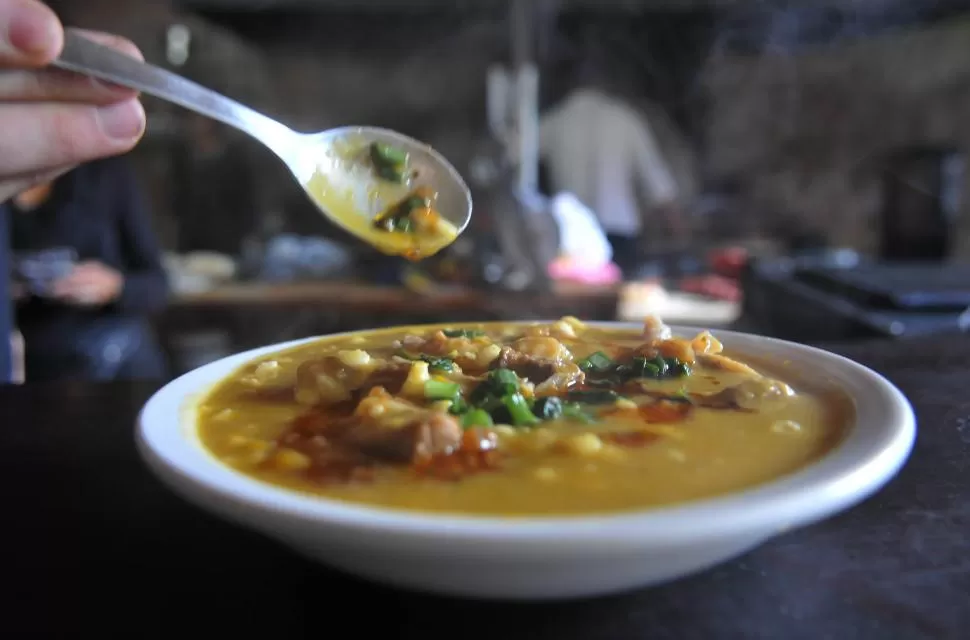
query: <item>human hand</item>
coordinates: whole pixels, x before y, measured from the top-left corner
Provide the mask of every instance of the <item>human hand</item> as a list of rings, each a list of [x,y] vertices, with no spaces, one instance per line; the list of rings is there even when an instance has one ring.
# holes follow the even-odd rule
[[[64,40],[63,27],[54,13],[39,0],[0,0],[0,203],[33,185],[53,179],[80,163],[126,152],[137,143],[145,129],[145,114],[135,92],[86,77],[47,67],[60,53]],[[141,54],[131,42],[117,36],[86,31],[85,36],[141,60]]]
[[[69,275],[54,283],[52,291],[54,297],[64,302],[80,306],[98,306],[107,304],[117,299],[123,289],[124,279],[120,272],[97,261],[87,261],[76,265]]]

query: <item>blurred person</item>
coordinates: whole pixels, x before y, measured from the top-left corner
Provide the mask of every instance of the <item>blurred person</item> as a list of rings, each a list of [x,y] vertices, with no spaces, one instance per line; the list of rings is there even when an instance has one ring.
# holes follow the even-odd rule
[[[143,135],[146,114],[133,91],[46,68],[60,53],[64,38],[63,27],[55,14],[39,0],[0,0],[0,204],[36,184],[52,180],[82,162],[123,153],[131,149]],[[0,206],[0,383],[13,381],[16,336],[13,330],[9,274],[7,212]],[[89,37],[135,57],[141,57],[136,47],[128,41],[113,35],[88,33]]]
[[[548,83],[566,95],[541,116],[539,135],[540,153],[552,192],[570,192],[594,211],[613,249],[613,259],[625,273],[634,268],[654,229],[653,220],[658,215],[666,220],[677,243],[685,243],[687,230],[679,203],[680,195],[678,185],[647,120],[618,96],[609,86],[608,64],[599,63],[593,53],[583,60],[578,70],[560,69],[565,87],[555,87],[557,80],[554,72]]]
[[[40,184],[23,191],[7,203],[15,271],[21,291],[15,292],[17,325],[25,344],[26,379],[30,381],[66,378],[106,379],[119,378],[160,378],[165,376],[164,358],[146,316],[163,308],[169,291],[161,254],[132,170],[121,157],[85,163],[52,182]]]

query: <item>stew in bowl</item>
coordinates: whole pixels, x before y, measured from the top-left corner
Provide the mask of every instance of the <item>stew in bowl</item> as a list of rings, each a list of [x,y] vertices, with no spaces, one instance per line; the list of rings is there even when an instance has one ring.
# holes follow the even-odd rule
[[[803,345],[727,331],[672,330],[653,317],[640,325],[589,323],[564,317],[557,321],[416,326],[354,333],[270,346],[210,363],[169,383],[149,400],[139,418],[138,445],[148,465],[177,493],[213,512],[269,535],[308,557],[367,578],[442,594],[507,599],[545,599],[597,595],[665,581],[723,562],[780,533],[817,521],[862,501],[892,478],[907,458],[916,432],[912,411],[902,394],[877,373],[836,355]]]
[[[662,322],[652,318],[639,330],[594,328],[568,317],[552,323],[406,327],[316,341],[248,363],[209,394],[198,409],[201,441],[219,460],[261,481],[312,494],[382,507],[476,515],[523,516],[596,513],[654,507],[719,495],[765,482],[817,460],[839,442],[852,415],[851,403],[842,393],[796,384],[797,374],[782,362],[750,363],[724,352],[722,344],[707,330],[687,338],[672,337]]]

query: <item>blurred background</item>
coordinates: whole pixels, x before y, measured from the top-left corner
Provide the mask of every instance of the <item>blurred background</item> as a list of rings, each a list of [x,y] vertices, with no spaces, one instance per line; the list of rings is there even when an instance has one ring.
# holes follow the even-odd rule
[[[564,314],[600,320],[635,319],[656,311],[673,323],[744,329],[804,342],[963,331],[970,299],[970,228],[963,154],[970,139],[970,0],[880,0],[780,2],[757,0],[271,0],[66,0],[51,3],[67,24],[120,33],[137,42],[147,58],[307,132],[350,123],[388,126],[426,141],[447,156],[470,181],[476,202],[472,226],[453,247],[428,262],[413,264],[376,254],[323,220],[272,154],[235,131],[146,97],[149,125],[144,142],[124,160],[133,170],[172,292],[165,306],[149,314],[171,376],[243,348],[328,332],[415,322],[557,317]]]

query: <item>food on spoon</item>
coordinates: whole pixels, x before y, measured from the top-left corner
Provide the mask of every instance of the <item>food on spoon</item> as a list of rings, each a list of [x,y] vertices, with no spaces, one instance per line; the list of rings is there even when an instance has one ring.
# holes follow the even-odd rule
[[[410,153],[402,149],[385,143],[351,139],[335,146],[329,159],[331,171],[316,170],[305,186],[318,205],[329,211],[333,219],[357,236],[385,254],[401,256],[415,261],[432,256],[453,242],[459,234],[458,228],[439,212],[437,205],[438,194],[426,185],[411,189],[411,180],[417,177],[417,170],[411,167]],[[374,209],[384,207],[377,216],[373,216]]]
[[[385,507],[470,514],[530,515],[600,513],[652,507],[719,495],[767,482],[817,460],[836,444],[852,410],[842,395],[805,388],[766,372],[770,363],[747,361],[730,352],[708,331],[691,338],[675,337],[659,319],[649,318],[641,330],[594,327],[568,317],[552,323],[508,323],[411,327],[365,332],[311,342],[246,365],[208,394],[198,412],[202,443],[219,459],[262,481],[320,496]]]
[[[369,147],[369,157],[379,178],[398,184],[406,184],[411,176],[408,166],[409,157],[407,152],[392,145],[374,141]]]
[[[426,187],[419,187],[397,202],[393,204],[375,218],[373,224],[375,228],[385,232],[411,235],[419,239],[421,246],[428,244],[449,243],[457,236],[457,229],[450,223],[442,218],[438,211],[434,208],[435,194]],[[404,256],[412,259],[422,257],[405,251]]]

